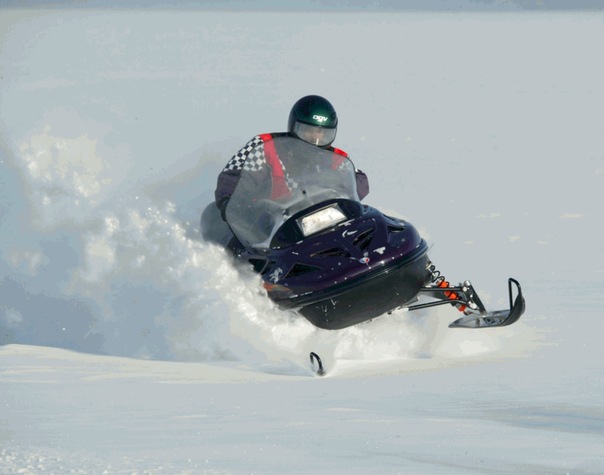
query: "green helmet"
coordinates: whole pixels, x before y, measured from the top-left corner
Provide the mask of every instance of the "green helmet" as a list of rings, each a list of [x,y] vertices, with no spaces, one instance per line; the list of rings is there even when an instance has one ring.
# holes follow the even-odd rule
[[[288,122],[288,131],[300,139],[321,147],[329,146],[334,140],[336,135],[338,119],[335,109],[330,102],[321,96],[309,95],[298,100],[291,109]]]

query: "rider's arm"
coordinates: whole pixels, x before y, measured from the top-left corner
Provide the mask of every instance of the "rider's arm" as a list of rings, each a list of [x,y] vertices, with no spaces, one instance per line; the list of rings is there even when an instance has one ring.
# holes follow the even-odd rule
[[[258,146],[262,144],[262,140],[260,136],[256,136],[249,141],[234,155],[230,159],[218,177],[217,182],[217,186],[215,192],[215,203],[221,212],[223,219],[225,219],[225,212],[226,206],[236,186],[244,164],[250,155]]]
[[[364,172],[356,168],[355,169],[355,173],[357,189],[357,193],[361,201],[365,196],[367,196],[369,192],[369,187],[368,178]],[[347,153],[340,149],[333,147],[329,148],[335,153],[332,157],[332,169],[337,169],[344,160],[350,156]]]
[[[219,175],[217,181],[217,186],[215,192],[215,202],[220,211],[224,220],[224,212],[228,201],[238,181],[241,170],[232,170],[224,169]]]

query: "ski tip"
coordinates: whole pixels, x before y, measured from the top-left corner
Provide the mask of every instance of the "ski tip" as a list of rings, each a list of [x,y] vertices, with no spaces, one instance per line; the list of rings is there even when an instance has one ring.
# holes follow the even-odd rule
[[[323,365],[322,361],[318,354],[314,352],[310,352],[310,359],[311,365],[316,375],[320,376],[324,376],[326,374]]]

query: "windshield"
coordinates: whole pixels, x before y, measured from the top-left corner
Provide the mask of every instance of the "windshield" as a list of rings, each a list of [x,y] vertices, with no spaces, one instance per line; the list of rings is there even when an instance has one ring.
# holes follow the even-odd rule
[[[354,166],[349,159],[340,154],[311,145],[299,139],[287,136],[279,137],[259,145],[249,155],[243,167],[239,180],[226,209],[226,219],[237,238],[245,245],[258,248],[267,248],[274,234],[287,219],[298,212],[330,199],[344,199],[359,201],[357,193]]]

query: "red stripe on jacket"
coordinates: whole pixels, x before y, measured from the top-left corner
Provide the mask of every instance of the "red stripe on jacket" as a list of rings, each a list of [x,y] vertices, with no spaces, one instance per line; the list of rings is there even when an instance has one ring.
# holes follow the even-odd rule
[[[275,147],[272,134],[261,134],[260,137],[264,143],[264,152],[267,163],[271,171],[272,184],[271,199],[274,200],[289,195],[290,191],[286,183],[283,167],[278,157]]]

